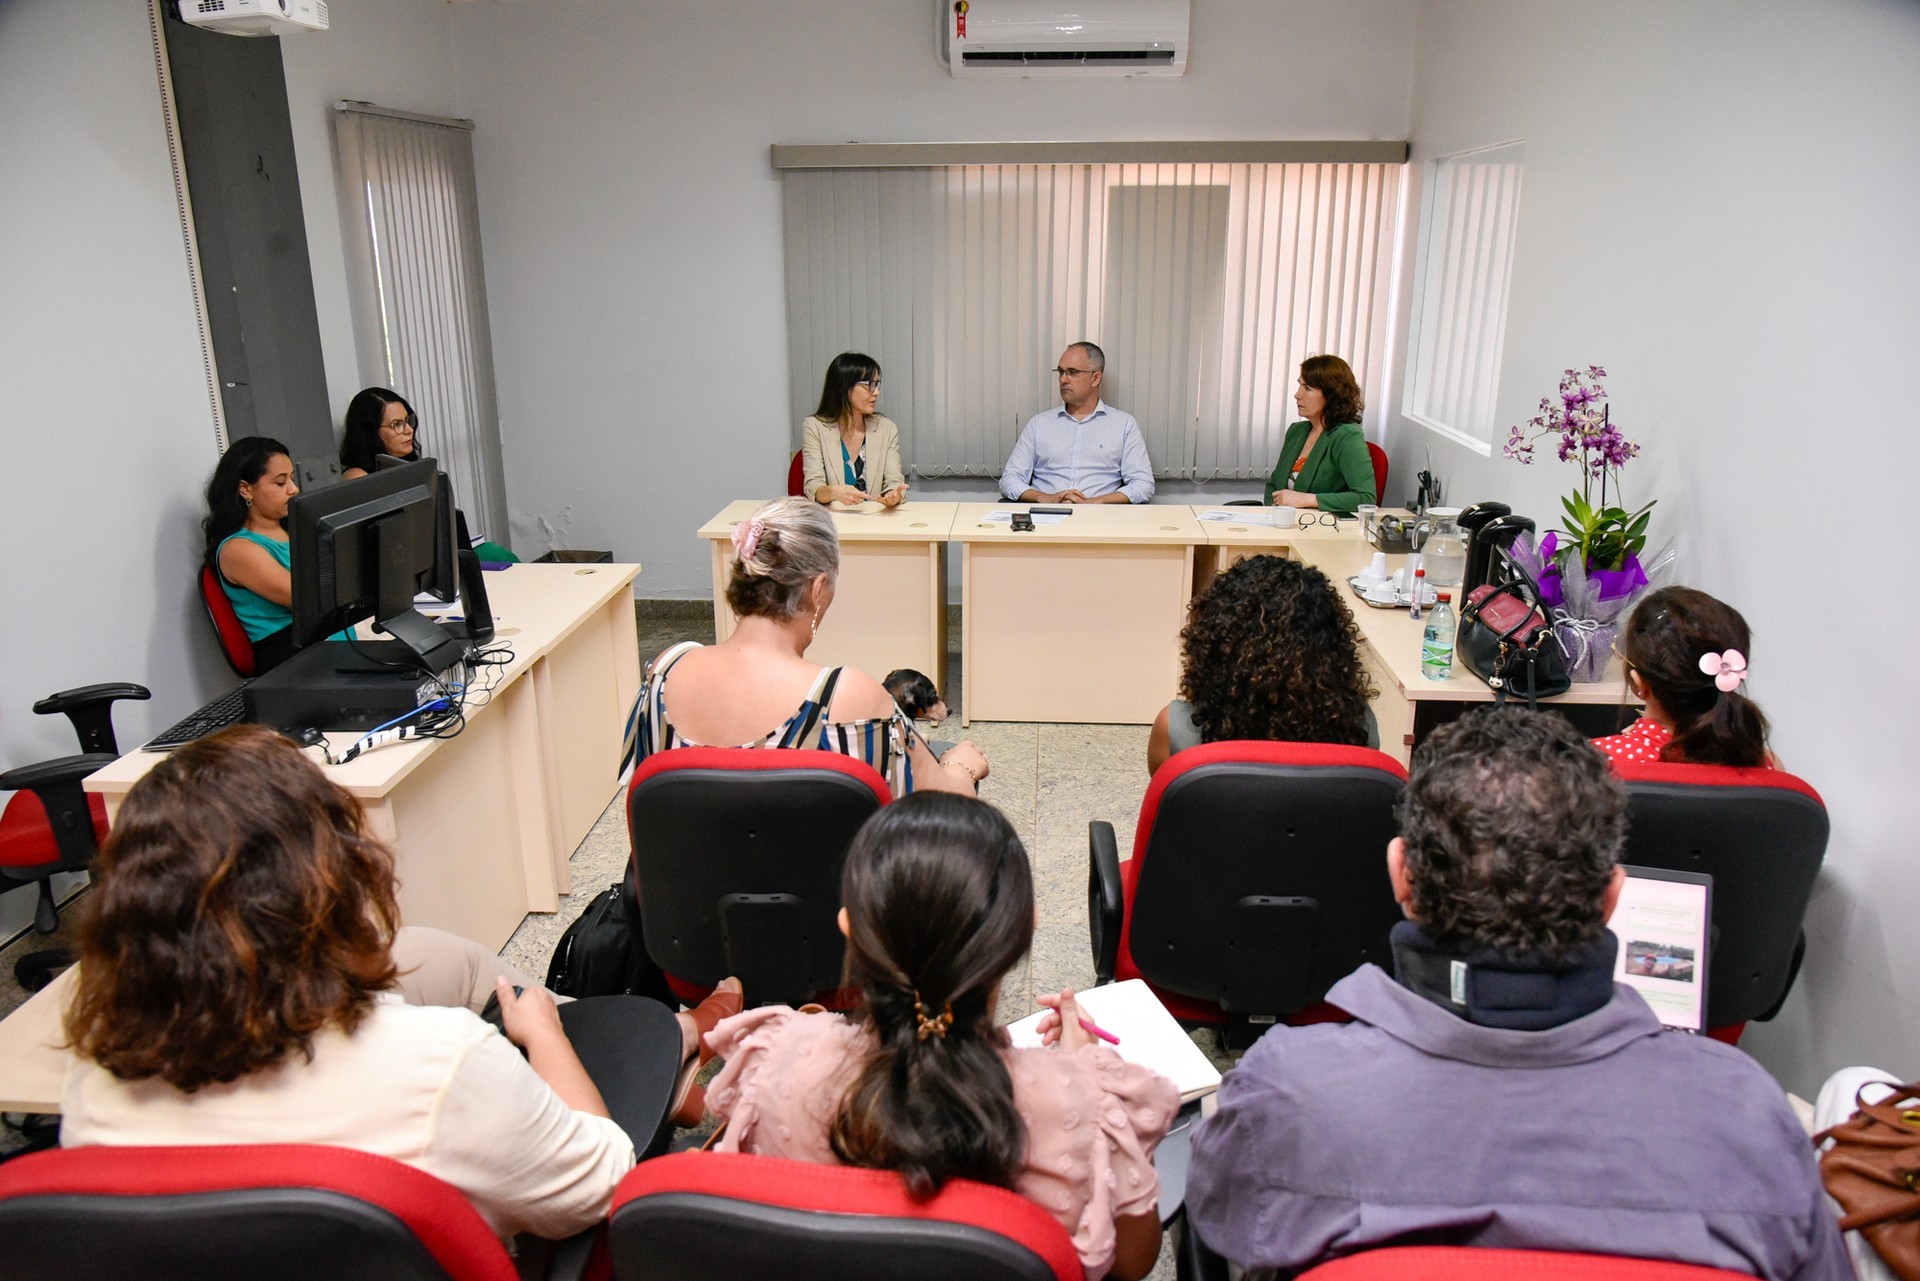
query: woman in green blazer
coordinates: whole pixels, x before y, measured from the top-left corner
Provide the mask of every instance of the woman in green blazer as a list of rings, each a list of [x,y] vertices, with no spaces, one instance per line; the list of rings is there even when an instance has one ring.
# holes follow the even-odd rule
[[[1377,502],[1372,461],[1359,423],[1364,406],[1362,393],[1348,364],[1336,355],[1310,356],[1301,366],[1295,402],[1304,419],[1289,426],[1274,471],[1267,482],[1265,496],[1268,504],[1320,509],[1351,515],[1359,505]]]

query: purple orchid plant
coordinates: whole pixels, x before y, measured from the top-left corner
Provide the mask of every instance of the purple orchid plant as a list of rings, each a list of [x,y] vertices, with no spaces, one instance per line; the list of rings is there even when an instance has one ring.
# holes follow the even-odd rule
[[[1538,546],[1545,571],[1540,581],[1543,603],[1591,619],[1595,605],[1629,602],[1649,581],[1641,562],[1653,500],[1631,512],[1618,504],[1622,469],[1641,449],[1611,424],[1604,383],[1606,371],[1595,364],[1583,370],[1568,369],[1560,382],[1557,397],[1542,397],[1539,413],[1524,425],[1511,426],[1503,454],[1528,466],[1542,437],[1557,437],[1556,454],[1562,462],[1575,462],[1581,473],[1581,488],[1562,501],[1567,517],[1560,530],[1548,533]],[[1563,579],[1576,579],[1582,601],[1569,601]]]

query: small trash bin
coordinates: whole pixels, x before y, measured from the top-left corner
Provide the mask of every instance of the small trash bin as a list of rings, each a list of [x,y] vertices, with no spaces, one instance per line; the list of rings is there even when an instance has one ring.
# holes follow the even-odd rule
[[[595,550],[553,549],[535,559],[535,563],[566,564],[582,564],[611,563],[613,558],[611,551]]]

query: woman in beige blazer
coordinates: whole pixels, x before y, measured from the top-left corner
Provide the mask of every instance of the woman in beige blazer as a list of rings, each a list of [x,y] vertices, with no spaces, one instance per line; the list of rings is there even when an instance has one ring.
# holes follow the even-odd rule
[[[908,489],[901,466],[897,425],[875,412],[882,380],[879,366],[867,355],[850,352],[836,356],[827,369],[818,410],[802,424],[803,494],[820,503],[857,503],[875,499],[887,507],[898,506]]]

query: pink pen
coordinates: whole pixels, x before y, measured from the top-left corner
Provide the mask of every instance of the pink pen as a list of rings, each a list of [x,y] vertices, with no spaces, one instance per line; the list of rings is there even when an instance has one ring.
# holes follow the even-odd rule
[[[1080,1017],[1078,1021],[1081,1027],[1098,1038],[1114,1045],[1120,1044],[1120,1038],[1084,1017]]]

